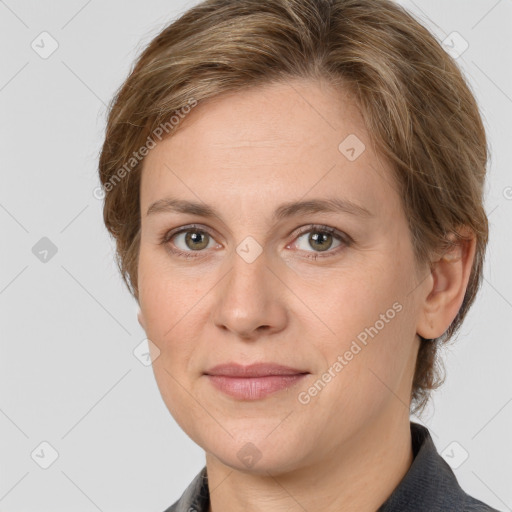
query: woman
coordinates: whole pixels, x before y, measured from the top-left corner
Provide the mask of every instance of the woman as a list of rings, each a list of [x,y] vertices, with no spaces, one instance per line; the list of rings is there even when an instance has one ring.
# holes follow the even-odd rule
[[[440,384],[435,368],[437,347],[454,336],[472,304],[481,282],[488,227],[482,199],[487,158],[486,138],[477,105],[457,66],[430,33],[401,8],[386,0],[210,0],[195,6],[159,34],[145,50],[111,104],[99,171],[105,194],[104,220],[117,245],[119,269],[140,307],[139,320],[149,338],[155,376],[165,404],[179,425],[206,453],[206,465],[169,511],[294,510],[323,511],[438,511],[495,510],[463,492],[449,466],[437,452],[427,428],[409,420],[409,414],[424,409],[431,390]]]

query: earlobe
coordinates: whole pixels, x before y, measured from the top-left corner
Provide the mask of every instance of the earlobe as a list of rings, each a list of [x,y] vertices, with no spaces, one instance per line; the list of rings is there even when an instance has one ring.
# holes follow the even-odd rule
[[[141,326],[145,331],[146,329],[144,318],[141,310],[139,308],[137,315],[138,321]]]
[[[457,244],[444,253],[441,257],[432,263],[431,270],[430,289],[426,291],[426,295],[423,302],[416,332],[421,336],[428,339],[438,338],[444,334],[455,318],[463,302],[472,268],[474,259],[476,243],[476,238],[465,231],[465,238],[457,242]]]

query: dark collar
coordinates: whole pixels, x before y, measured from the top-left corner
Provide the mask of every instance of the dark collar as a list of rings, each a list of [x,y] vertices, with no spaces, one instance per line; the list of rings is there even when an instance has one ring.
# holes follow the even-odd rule
[[[464,512],[468,510],[476,512],[499,512],[465,493],[459,485],[451,468],[437,451],[427,427],[410,421],[413,453],[414,460],[405,476],[389,497],[380,507],[377,512]],[[199,512],[207,512],[209,505],[209,495],[206,465],[197,475],[185,491],[179,500],[164,512],[188,512],[192,510]]]
[[[377,512],[397,512],[402,511],[435,512],[463,512],[467,510],[482,511],[492,511],[499,512],[465,493],[458,483],[457,479],[450,466],[437,451],[428,429],[424,426],[414,422],[410,422],[413,453],[414,459],[408,471],[390,496],[381,506]]]

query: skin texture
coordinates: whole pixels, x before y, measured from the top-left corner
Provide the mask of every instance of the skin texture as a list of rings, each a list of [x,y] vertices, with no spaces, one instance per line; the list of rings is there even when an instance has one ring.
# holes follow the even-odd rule
[[[403,478],[413,460],[409,424],[410,393],[420,334],[427,339],[442,335],[461,306],[474,254],[474,243],[468,243],[439,260],[434,269],[416,267],[407,223],[388,165],[373,150],[361,116],[349,94],[318,81],[296,80],[218,96],[192,109],[175,135],[159,143],[145,158],[140,194],[141,240],[138,266],[140,322],[154,346],[154,373],[165,404],[181,428],[205,450],[211,497],[210,511],[303,511],[376,511]],[[236,400],[215,389],[203,372],[217,364],[231,362],[246,364],[265,361],[291,366],[310,373],[298,385],[255,401]],[[342,197],[370,210],[372,217],[343,213],[307,213],[276,221],[272,219],[273,210],[287,201]],[[358,352],[335,376],[306,404],[299,402],[299,393],[306,391],[349,349],[358,335],[381,319],[396,304],[401,307]],[[213,218],[174,212],[145,213],[154,202],[169,197],[206,203],[219,213]],[[360,156],[351,162],[337,147],[351,133],[367,146]],[[167,232],[192,224],[205,231],[204,239],[187,243],[183,233],[161,244]],[[332,227],[354,239],[348,244],[330,236],[316,244],[307,237],[323,231],[309,226],[316,224]],[[236,250],[250,235],[263,251],[250,264]],[[237,454],[244,446],[260,459],[250,468]],[[170,247],[199,256],[188,259],[170,252]],[[317,261],[307,257],[319,254]]]

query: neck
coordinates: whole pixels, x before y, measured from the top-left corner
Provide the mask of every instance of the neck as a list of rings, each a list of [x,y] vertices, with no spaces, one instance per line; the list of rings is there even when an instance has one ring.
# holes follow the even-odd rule
[[[370,425],[332,452],[331,456],[317,465],[300,468],[291,472],[274,476],[269,472],[265,475],[257,475],[241,472],[225,465],[211,454],[207,454],[206,461],[210,493],[210,512],[232,512],[243,510],[250,512],[304,511],[341,512],[345,511],[374,512],[384,503],[406,474],[413,461],[413,453],[408,412],[400,415],[394,411],[388,419]]]

